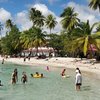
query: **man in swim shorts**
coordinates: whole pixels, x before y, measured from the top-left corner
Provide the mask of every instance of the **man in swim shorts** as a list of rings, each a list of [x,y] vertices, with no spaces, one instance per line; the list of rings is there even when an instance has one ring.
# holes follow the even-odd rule
[[[76,90],[79,91],[82,84],[82,77],[79,71],[80,70],[76,70],[76,76],[75,80]]]

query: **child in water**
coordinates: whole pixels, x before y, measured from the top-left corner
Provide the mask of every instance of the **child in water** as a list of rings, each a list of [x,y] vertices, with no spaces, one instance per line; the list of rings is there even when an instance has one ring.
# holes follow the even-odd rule
[[[49,71],[49,67],[47,66],[46,70],[47,68],[47,71]]]
[[[23,84],[24,82],[24,85],[27,81],[27,76],[25,72],[22,73],[22,77],[21,80]]]
[[[4,64],[4,59],[2,59],[2,64]]]
[[[14,72],[13,71],[11,78],[11,82],[12,84],[16,84],[16,76]]]
[[[66,68],[65,70],[64,68],[61,74],[62,77],[66,76],[65,75]]]

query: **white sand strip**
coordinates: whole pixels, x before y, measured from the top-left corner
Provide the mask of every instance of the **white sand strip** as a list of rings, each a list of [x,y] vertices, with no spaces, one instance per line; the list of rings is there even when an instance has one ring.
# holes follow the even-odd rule
[[[7,60],[7,62],[12,62],[13,63],[25,65],[38,66],[45,66],[60,67],[72,68],[75,69],[77,67],[81,68],[79,69],[83,71],[92,72],[98,74],[100,74],[100,63],[96,63],[96,64],[91,63],[91,60],[87,59],[89,60],[85,59],[81,61],[80,60],[79,58],[66,58],[56,57],[54,58],[41,59],[31,58],[30,60],[26,59],[25,63],[23,59],[24,58],[9,58],[5,59],[5,64]],[[0,61],[1,60],[4,58],[0,57]]]

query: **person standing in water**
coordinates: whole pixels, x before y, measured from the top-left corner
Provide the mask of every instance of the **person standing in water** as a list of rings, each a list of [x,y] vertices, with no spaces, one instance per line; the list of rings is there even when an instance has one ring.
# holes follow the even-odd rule
[[[25,72],[22,73],[22,77],[21,80],[23,84],[24,82],[24,85],[27,81],[27,76]]]
[[[82,74],[81,76],[80,70],[76,70],[76,75],[75,80],[76,90],[79,91],[81,87],[82,83]]]
[[[81,75],[81,72],[79,68],[77,66],[76,71],[78,70]]]
[[[49,67],[48,66],[46,67],[47,71],[49,71]]]
[[[12,84],[16,84],[16,76],[14,72],[13,71],[11,78],[11,82]]]
[[[2,60],[2,64],[4,64],[4,57]]]
[[[16,67],[14,70],[16,81],[17,83],[18,79],[18,72]]]

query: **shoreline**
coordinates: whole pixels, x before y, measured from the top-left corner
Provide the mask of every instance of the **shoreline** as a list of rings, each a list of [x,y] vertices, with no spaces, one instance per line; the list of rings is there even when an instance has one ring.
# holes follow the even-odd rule
[[[38,66],[43,66],[41,67],[48,66],[65,68],[76,69],[74,68],[79,67],[81,71],[90,72],[97,74],[99,74],[100,76],[100,66],[99,68],[100,64],[100,63],[98,63],[92,64],[90,59],[86,59],[80,60],[80,58],[67,58],[63,57],[65,58],[61,57],[52,57],[54,58],[39,59],[34,58],[30,58],[30,60],[26,59],[26,61],[24,61],[24,58],[9,58],[5,59],[5,62],[3,63],[8,62],[15,63],[16,64],[23,65]],[[1,56],[0,58],[1,62],[3,58]]]

